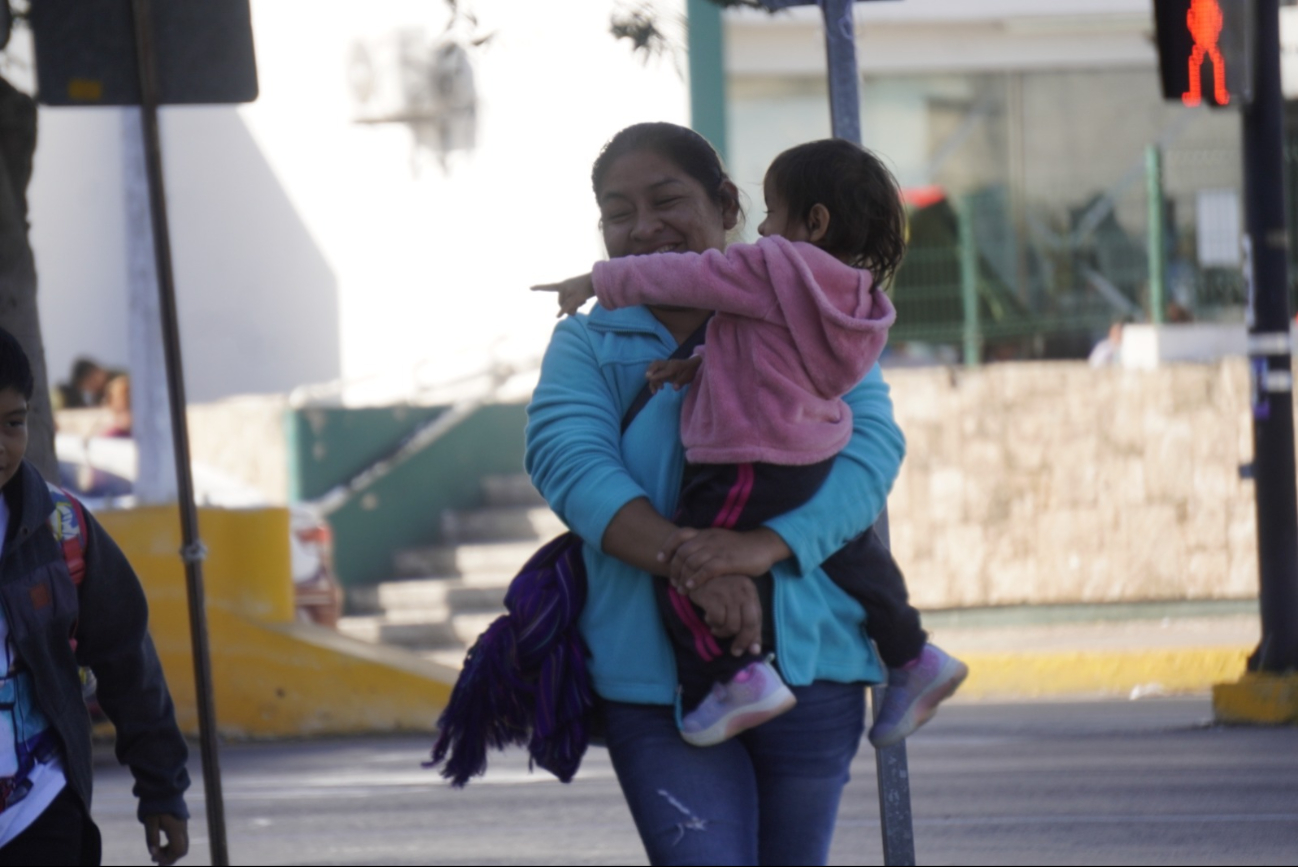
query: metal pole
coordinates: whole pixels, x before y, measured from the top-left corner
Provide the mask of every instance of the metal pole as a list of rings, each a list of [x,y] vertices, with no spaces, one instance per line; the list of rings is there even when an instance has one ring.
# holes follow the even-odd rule
[[[834,137],[846,139],[858,144],[862,143],[860,112],[859,68],[857,62],[854,30],[853,0],[819,0],[824,19],[832,129]]]
[[[859,69],[856,54],[853,0],[818,0],[824,19],[832,129],[835,137],[862,144],[860,113]],[[876,770],[880,809],[882,845],[885,865],[915,865],[915,857],[906,747],[904,741],[891,747],[876,750]],[[871,704],[875,717],[879,712],[886,687],[876,686],[871,689]],[[875,524],[885,545],[889,543],[887,507]]]
[[[191,470],[182,361],[166,207],[158,115],[159,90],[154,59],[154,47],[149,0],[133,0],[133,12],[141,95],[141,112],[162,326],[172,424],[183,543],[181,555],[185,565],[210,851],[213,865],[224,867],[229,864],[216,736],[215,715],[201,563],[206,554],[199,533]]]
[[[1249,661],[1249,670],[1278,673],[1298,669],[1298,497],[1295,490],[1295,455],[1287,266],[1287,237],[1282,186],[1283,170],[1282,106],[1279,41],[1279,0],[1257,0],[1257,59],[1255,100],[1243,109],[1243,143],[1246,225],[1246,276],[1249,285],[1250,347],[1254,373],[1254,443],[1262,632],[1261,643]]]
[[[965,366],[972,367],[980,362],[980,329],[978,299],[978,253],[972,225],[973,217],[972,199],[968,196],[963,196],[957,212],[960,259],[961,289],[964,319],[963,330],[963,353]]]
[[[1146,182],[1148,225],[1148,293],[1150,322],[1161,325],[1165,320],[1166,305],[1165,300],[1166,260],[1165,232],[1166,212],[1164,204],[1162,177],[1162,154],[1159,145],[1153,144],[1146,147]]]
[[[916,865],[908,769],[908,759],[905,740],[893,746],[876,750],[876,777],[879,800],[882,844],[885,865]],[[890,549],[890,527],[886,506],[874,525],[874,529],[885,546]],[[877,685],[869,689],[873,720],[878,718],[887,686]]]
[[[908,761],[905,740],[893,746],[876,750],[876,774],[879,797],[882,844],[885,865],[916,865],[908,771]],[[886,690],[886,686],[876,685],[870,691],[872,718],[877,720]]]
[[[726,88],[724,64],[724,29],[720,7],[707,0],[688,0],[687,7],[691,127],[710,141],[725,162],[728,158],[726,103]]]

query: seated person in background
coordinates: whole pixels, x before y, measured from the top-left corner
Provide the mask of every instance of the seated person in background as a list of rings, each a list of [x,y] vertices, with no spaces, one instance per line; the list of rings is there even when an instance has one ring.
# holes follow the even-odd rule
[[[1088,358],[1088,362],[1091,367],[1098,367],[1115,366],[1121,364],[1121,343],[1126,320],[1116,320],[1111,325],[1106,337],[1098,342],[1093,348]]]
[[[99,434],[101,437],[130,438],[132,434],[133,420],[131,406],[130,378],[125,374],[118,374],[109,381],[105,391],[105,404],[111,413],[111,421],[108,427]]]
[[[60,384],[58,388],[59,399],[56,403],[56,409],[76,409],[99,406],[103,402],[105,391],[111,377],[109,372],[95,362],[85,357],[80,357],[74,362],[68,383]]]

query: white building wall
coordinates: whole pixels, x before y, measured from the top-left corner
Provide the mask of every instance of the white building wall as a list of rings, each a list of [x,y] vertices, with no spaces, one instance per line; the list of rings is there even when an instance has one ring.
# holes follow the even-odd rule
[[[860,67],[864,73],[889,73],[1129,66],[1150,66],[1156,62],[1155,48],[1148,38],[1153,29],[1151,0],[905,0],[901,2],[856,3],[854,10]],[[816,7],[798,7],[772,15],[758,10],[736,9],[727,14],[727,70],[736,75],[803,75],[824,71],[823,17]]]
[[[417,366],[424,381],[450,378],[483,367],[492,357],[521,358],[542,352],[553,325],[553,299],[529,296],[529,284],[576,274],[602,255],[588,171],[602,144],[621,127],[643,120],[688,121],[687,81],[670,57],[644,62],[607,32],[615,0],[574,0],[556,4],[503,0],[474,4],[482,32],[497,35],[474,56],[480,104],[476,151],[454,156],[446,173],[431,160],[413,168],[411,134],[403,127],[353,124],[347,61],[355,40],[414,25],[436,34],[446,22],[446,5],[435,0],[373,0],[361,6],[341,0],[253,0],[261,97],[245,107],[164,108],[163,131],[188,383],[192,400],[208,400],[235,393],[282,391],[321,379],[380,376],[399,394]],[[126,271],[120,123],[114,109],[44,109],[31,204],[48,359],[55,376],[64,375],[74,357],[85,353],[117,366],[126,362]],[[663,5],[669,13],[685,5],[674,0]]]
[[[854,7],[858,60],[862,73],[862,129],[866,144],[888,160],[903,186],[921,186],[936,182],[929,167],[938,147],[953,130],[935,125],[934,103],[945,102],[956,121],[982,98],[976,87],[990,76],[1076,72],[1082,78],[1097,71],[1136,71],[1144,89],[1133,95],[1157,106],[1157,54],[1152,40],[1152,8],[1148,0],[906,0],[902,2],[859,3]],[[816,7],[797,7],[774,15],[751,9],[732,9],[726,16],[726,66],[729,88],[730,164],[741,187],[760,211],[761,179],[772,158],[786,147],[830,134],[822,13]],[[992,147],[991,157],[1007,158],[1010,148],[1004,140],[981,142],[990,125],[984,122],[961,148],[960,158],[968,162],[977,146]],[[1095,94],[1084,94],[1090,103],[1056,107],[1064,122],[1094,116],[1099,126],[1113,119],[1096,113]],[[1056,117],[1035,119],[1041,127],[1070,126]],[[1125,150],[1113,157],[1125,164],[1132,158]]]

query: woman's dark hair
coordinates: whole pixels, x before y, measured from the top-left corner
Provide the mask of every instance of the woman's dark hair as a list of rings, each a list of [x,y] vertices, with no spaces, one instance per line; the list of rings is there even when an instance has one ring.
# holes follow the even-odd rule
[[[869,270],[878,286],[884,286],[900,266],[906,247],[906,215],[898,183],[893,175],[878,157],[867,149],[843,139],[827,139],[796,146],[778,155],[767,171],[767,179],[785,206],[789,220],[808,221],[813,207],[820,203],[830,212],[827,234],[817,245],[853,266]]]
[[[31,400],[34,390],[34,381],[32,371],[28,357],[15,337],[6,330],[0,327],[0,391],[10,389],[17,390],[25,399]]]
[[[705,138],[691,129],[667,122],[647,122],[626,127],[608,141],[595,161],[592,170],[592,186],[597,200],[601,193],[606,173],[616,160],[627,154],[644,151],[652,152],[672,162],[688,175],[701,184],[713,202],[723,210],[732,205],[739,208],[740,204],[734,191],[725,186],[730,179],[717,152]]]
[[[87,358],[82,357],[75,360],[72,368],[70,382],[72,386],[77,387],[89,376],[97,371],[101,370],[100,365],[93,361]]]

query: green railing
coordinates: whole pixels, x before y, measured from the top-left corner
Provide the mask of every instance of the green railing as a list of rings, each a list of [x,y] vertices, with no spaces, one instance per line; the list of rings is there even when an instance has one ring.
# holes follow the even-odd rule
[[[1247,295],[1241,266],[1204,264],[1196,253],[1196,237],[1200,190],[1187,183],[1189,166],[1201,170],[1205,160],[1220,168],[1239,158],[1235,151],[1173,151],[1168,162],[1172,185],[1164,188],[1162,155],[1151,147],[1143,185],[1138,176],[1103,193],[1043,196],[1036,206],[1029,196],[1012,216],[1007,188],[995,185],[911,212],[911,247],[890,291],[899,313],[893,342],[941,344],[962,349],[966,362],[982,361],[994,347],[1011,349],[1003,357],[1078,356],[1117,319],[1140,321],[1243,321]],[[1298,296],[1298,140],[1290,140],[1286,150],[1286,186],[1290,228],[1290,285]],[[1148,206],[1156,194],[1163,208]]]

